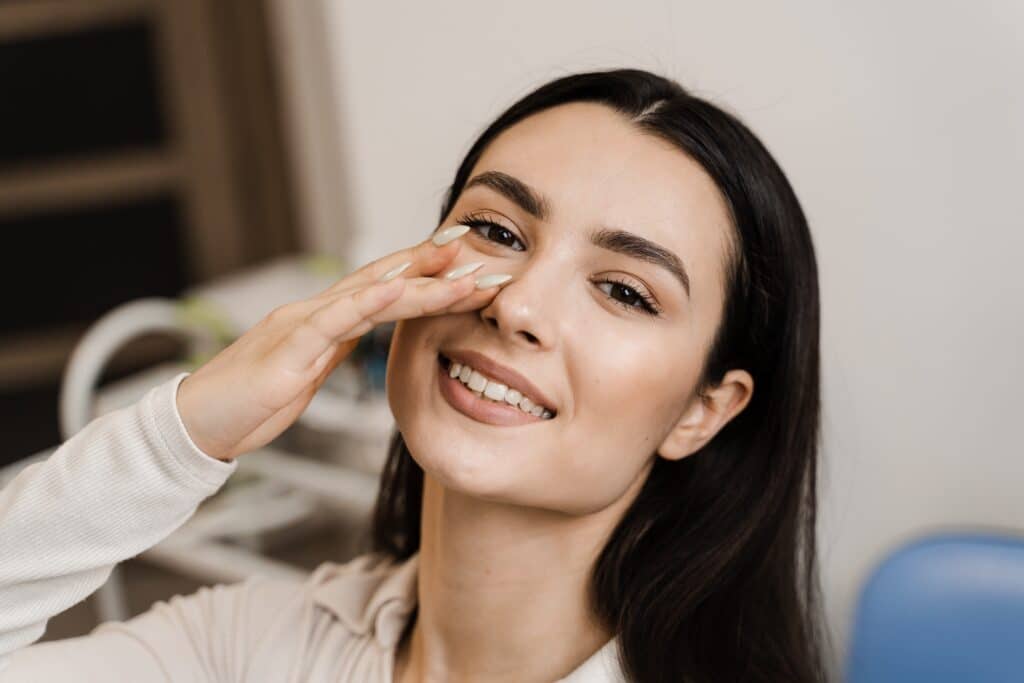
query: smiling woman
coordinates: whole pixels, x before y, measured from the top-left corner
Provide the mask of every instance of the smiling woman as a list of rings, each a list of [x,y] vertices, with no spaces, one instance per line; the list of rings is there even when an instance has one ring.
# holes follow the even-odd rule
[[[809,229],[793,190],[763,144],[737,119],[664,78],[642,71],[624,70],[573,75],[545,85],[516,103],[483,132],[457,170],[431,238],[357,269],[314,297],[279,307],[201,367],[156,387],[141,402],[92,421],[48,459],[25,470],[0,493],[0,681],[48,680],[347,681],[382,683],[445,680],[587,683],[710,681],[816,683],[825,679],[815,546],[816,480],[819,416],[819,307],[816,263]],[[116,564],[169,535],[232,474],[235,458],[264,446],[290,425],[364,332],[384,321],[397,321],[387,364],[387,394],[397,427],[384,469],[367,552],[343,565],[324,563],[303,583],[260,578],[173,598],[124,623],[105,623],[88,636],[33,645],[49,617],[96,589]]]
[[[462,223],[473,228],[457,260],[479,262],[514,276],[487,306],[475,311],[398,322],[388,366],[389,397],[397,424],[375,517],[373,550],[395,560],[418,559],[420,600],[400,644],[397,670],[410,681],[459,661],[462,672],[493,673],[515,652],[532,652],[518,680],[545,680],[599,648],[615,649],[622,677],[637,681],[820,681],[826,679],[814,533],[819,393],[817,271],[809,229],[793,189],[762,143],[736,118],[661,77],[632,69],[570,76],[545,85],[516,103],[481,134],[456,172],[437,229]],[[472,350],[492,367],[512,369],[543,391],[558,414],[540,421],[494,419],[486,397],[457,381],[479,369],[481,390],[495,377],[472,363],[454,379],[432,369],[452,346]]]

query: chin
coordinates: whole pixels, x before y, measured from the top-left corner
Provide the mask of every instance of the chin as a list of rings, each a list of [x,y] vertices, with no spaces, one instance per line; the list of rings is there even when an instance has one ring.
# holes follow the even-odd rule
[[[452,418],[438,420],[436,415],[420,410],[407,426],[400,428],[409,452],[420,467],[436,481],[446,488],[476,497],[508,501],[514,479],[517,473],[516,468],[510,467],[514,462],[517,454],[508,452],[503,448],[498,448],[470,432]]]

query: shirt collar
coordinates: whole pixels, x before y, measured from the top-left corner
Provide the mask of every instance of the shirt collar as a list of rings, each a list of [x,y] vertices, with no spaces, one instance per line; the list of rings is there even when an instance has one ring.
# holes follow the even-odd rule
[[[385,650],[394,647],[400,638],[417,603],[417,584],[418,552],[403,561],[380,560],[379,556],[369,555],[361,556],[343,565],[325,563],[315,571],[312,581],[317,585],[313,593],[313,602],[334,614],[353,633],[372,636]],[[624,683],[625,679],[618,661],[617,638],[613,638],[567,676],[555,683]]]
[[[418,553],[403,561],[380,560],[377,556],[365,555],[343,565],[327,563],[317,570],[313,580],[319,584],[313,594],[313,601],[334,614],[354,633],[361,635],[371,635],[385,648],[393,647],[398,641],[416,604]]]

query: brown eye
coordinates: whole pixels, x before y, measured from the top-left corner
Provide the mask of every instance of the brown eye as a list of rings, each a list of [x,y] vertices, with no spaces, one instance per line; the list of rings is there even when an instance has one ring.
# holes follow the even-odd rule
[[[640,291],[628,283],[615,280],[603,280],[598,283],[599,288],[606,292],[611,299],[623,307],[652,315],[658,315],[659,311],[651,296]]]
[[[524,251],[525,247],[516,235],[510,230],[492,221],[476,218],[466,218],[459,221],[462,224],[469,226],[480,234],[484,239],[512,249],[516,251]],[[520,244],[518,248],[514,246],[516,243]]]

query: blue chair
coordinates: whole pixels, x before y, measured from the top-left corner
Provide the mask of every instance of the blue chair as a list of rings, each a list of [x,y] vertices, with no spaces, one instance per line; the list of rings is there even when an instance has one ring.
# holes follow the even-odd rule
[[[961,533],[934,535],[908,543],[893,552],[875,569],[860,593],[846,671],[846,683],[1024,683],[1024,537]]]

